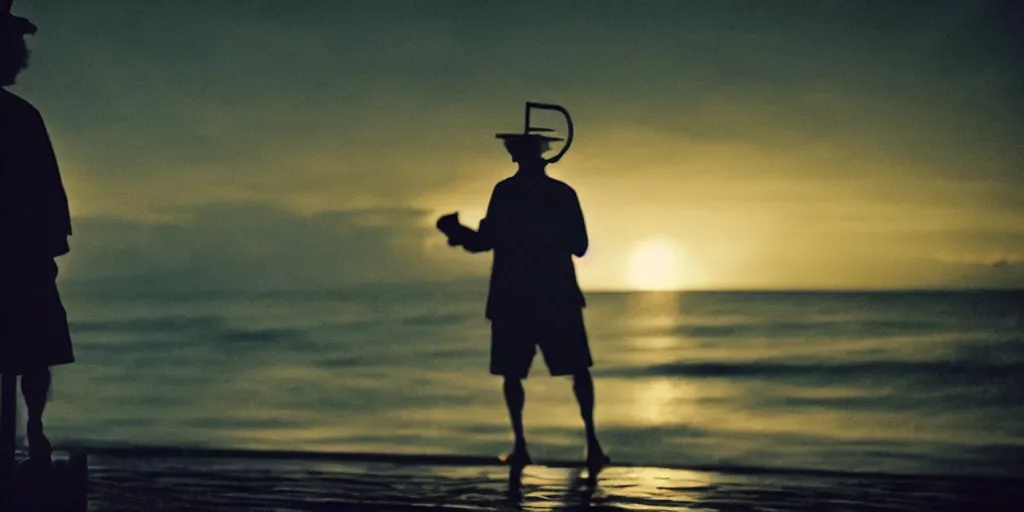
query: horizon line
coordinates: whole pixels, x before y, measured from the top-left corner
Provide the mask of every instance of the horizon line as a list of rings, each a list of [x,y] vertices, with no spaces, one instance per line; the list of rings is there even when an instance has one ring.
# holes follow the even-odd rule
[[[939,293],[1024,292],[1024,286],[950,286],[868,287],[755,287],[719,287],[656,289],[633,289],[625,287],[580,287],[583,292],[589,294],[653,294],[718,293]],[[189,292],[204,293],[256,293],[260,294],[362,290],[373,287],[430,286],[456,285],[472,283],[486,290],[487,278],[456,278],[447,280],[422,280],[398,281],[360,282],[324,287],[261,288],[242,286],[207,288],[199,286],[190,288],[178,286],[164,288],[149,286],[144,290],[148,293],[163,292],[176,295]],[[120,289],[127,291],[139,291],[137,282],[131,283],[101,280],[69,280],[58,280],[58,285],[65,289],[95,290],[114,291]]]

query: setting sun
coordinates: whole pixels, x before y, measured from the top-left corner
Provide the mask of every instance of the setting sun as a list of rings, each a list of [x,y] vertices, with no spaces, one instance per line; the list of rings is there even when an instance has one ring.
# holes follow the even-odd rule
[[[674,246],[669,240],[661,239],[647,240],[635,250],[630,259],[627,278],[629,285],[636,290],[670,290],[679,287],[678,266],[678,260]]]

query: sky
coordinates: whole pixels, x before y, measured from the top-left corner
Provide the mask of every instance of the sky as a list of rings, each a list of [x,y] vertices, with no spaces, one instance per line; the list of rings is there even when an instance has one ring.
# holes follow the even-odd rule
[[[494,184],[516,171],[494,133],[521,130],[524,101],[563,104],[572,114],[577,134],[569,153],[548,172],[576,188],[586,217],[592,248],[576,264],[583,289],[847,289],[1024,287],[1024,85],[1021,40],[1012,34],[1024,21],[1020,2],[945,0],[890,2],[626,1],[246,1],[18,0],[13,12],[33,19],[40,31],[29,39],[33,65],[12,89],[41,110],[55,146],[73,212],[72,253],[60,261],[64,281],[189,288],[278,288],[329,287],[388,281],[430,281],[486,276],[491,258],[450,249],[432,224],[439,214],[455,211],[472,227],[481,219]],[[538,113],[536,122],[563,131],[559,116]]]

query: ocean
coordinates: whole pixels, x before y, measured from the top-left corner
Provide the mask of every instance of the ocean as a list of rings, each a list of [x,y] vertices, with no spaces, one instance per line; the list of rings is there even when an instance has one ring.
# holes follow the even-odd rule
[[[615,462],[674,467],[714,465],[764,468],[1024,477],[1024,292],[654,292],[650,293],[588,293],[585,316],[595,362],[597,434]],[[339,290],[174,294],[63,289],[78,361],[55,369],[53,396],[46,415],[48,432],[56,445],[158,445],[253,449],[493,455],[510,449],[511,439],[499,378],[488,374],[489,326],[483,314],[486,285],[471,284],[385,285]],[[526,382],[525,430],[535,461],[582,458],[584,435],[568,379],[550,377],[539,355]]]

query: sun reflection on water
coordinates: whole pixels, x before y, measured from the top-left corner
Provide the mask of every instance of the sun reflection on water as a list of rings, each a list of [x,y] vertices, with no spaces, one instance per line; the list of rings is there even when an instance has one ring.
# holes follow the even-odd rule
[[[652,467],[630,467],[628,468],[617,468],[619,472],[615,476],[624,481],[632,481],[634,485],[621,487],[615,486],[616,481],[610,478],[602,483],[611,492],[617,495],[634,499],[661,499],[668,498],[676,502],[685,502],[694,503],[701,499],[700,493],[708,490],[712,485],[712,478],[710,473],[677,469],[672,469]]]
[[[628,322],[635,327],[661,329],[669,329],[675,326],[678,317],[679,299],[679,292],[658,291],[656,292],[643,292],[633,293],[628,296],[627,308]]]
[[[629,358],[634,365],[653,366],[674,362],[680,355],[680,351],[686,348],[688,341],[673,332],[679,318],[679,294],[675,292],[648,292],[631,294],[628,300],[628,322],[637,332],[629,337],[631,352]],[[631,383],[629,415],[633,421],[648,426],[661,426],[678,423],[694,415],[699,391],[694,386],[676,379],[653,377],[638,379]]]
[[[659,426],[676,424],[694,416],[696,410],[697,396],[696,389],[692,385],[663,378],[649,380],[635,388],[632,415],[635,421],[650,426]]]
[[[649,467],[609,467],[598,476],[599,483],[596,488],[580,481],[580,476],[586,473],[570,469],[530,466],[521,476],[521,500],[516,509],[524,511],[559,510],[652,510],[665,511],[692,510],[691,506],[706,500],[708,492],[716,487],[711,473],[676,469]]]

